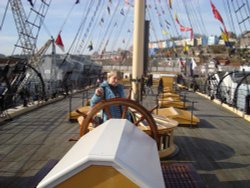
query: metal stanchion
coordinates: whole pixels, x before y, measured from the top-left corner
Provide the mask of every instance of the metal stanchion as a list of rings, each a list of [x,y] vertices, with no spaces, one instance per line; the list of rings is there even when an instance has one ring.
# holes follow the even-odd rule
[[[191,121],[190,128],[192,128],[193,127],[192,122],[193,124],[193,120],[194,112],[193,114],[194,110],[194,104],[198,102],[194,101],[192,101],[192,105],[191,114]]]

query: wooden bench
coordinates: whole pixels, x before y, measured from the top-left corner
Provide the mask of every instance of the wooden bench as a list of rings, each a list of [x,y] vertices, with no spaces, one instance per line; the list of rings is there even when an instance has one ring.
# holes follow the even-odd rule
[[[69,113],[69,120],[72,121],[76,121],[79,116],[81,116],[81,115],[79,112],[84,113],[85,114],[89,113],[87,112],[92,108],[89,106],[82,106],[84,107],[79,107],[78,109],[73,111]],[[78,112],[76,111],[80,111]]]
[[[177,121],[179,125],[197,125],[200,121],[200,119],[194,115],[189,111],[176,108],[172,107],[168,107],[170,108],[163,108],[157,109],[155,113],[156,113],[167,118],[173,119],[173,120]]]
[[[186,104],[184,102],[177,98],[170,97],[166,97],[162,99],[159,98],[158,100],[158,104],[160,108],[167,107],[171,107],[182,108],[186,108]]]

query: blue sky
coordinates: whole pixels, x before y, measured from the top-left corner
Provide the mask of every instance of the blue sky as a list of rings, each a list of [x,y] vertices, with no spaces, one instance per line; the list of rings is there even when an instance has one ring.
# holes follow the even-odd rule
[[[108,0],[102,0],[102,13],[100,14],[99,21],[101,17],[105,19],[103,26],[97,25],[93,26],[94,22],[89,26],[94,27],[87,33],[86,29],[90,23],[91,13],[86,19],[85,28],[82,32],[88,36],[88,41],[84,42],[86,46],[91,40],[94,45],[101,44],[104,46],[108,39],[109,44],[106,50],[112,50],[112,47],[117,48],[126,48],[125,42],[121,43],[125,39],[128,46],[131,46],[132,42],[130,35],[132,35],[133,25],[132,19],[134,9],[128,6],[121,0],[113,0],[112,5],[108,4]],[[51,6],[45,19],[45,24],[48,31],[43,26],[40,32],[37,45],[39,49],[50,37],[52,34],[55,39],[58,33],[62,28],[62,39],[64,43],[66,53],[75,36],[83,17],[87,11],[87,5],[90,0],[80,0],[80,4],[74,6],[74,1],[76,0],[52,0]],[[183,2],[186,2],[192,9],[197,11],[196,14],[200,14],[205,23],[206,31],[209,35],[219,35],[221,23],[215,19],[212,13],[209,0],[173,0],[173,10],[170,11],[172,15],[176,11],[180,21],[183,25],[188,27],[190,26]],[[11,10],[9,9],[2,29],[0,31],[0,39],[1,43],[0,48],[0,54],[11,55],[13,49],[18,37]],[[167,0],[148,0],[148,2],[151,6],[151,19],[153,19],[151,28],[153,28],[157,35],[157,39],[162,40],[166,39],[170,36],[163,36],[161,33],[160,20],[156,14],[155,5],[160,2],[162,6],[158,6],[158,11],[162,12],[163,11],[168,12],[167,4]],[[213,1],[213,2],[225,21],[227,18],[225,12],[225,1],[221,0]],[[108,32],[104,35],[107,30],[105,27],[108,27],[108,22],[111,18],[107,10],[108,5],[113,13],[119,1],[120,3],[115,16]],[[2,19],[7,0],[0,0],[0,22]],[[24,7],[28,14],[30,6],[26,0],[22,0]],[[171,22],[171,31],[168,32],[172,35],[176,35],[173,24]],[[170,17],[166,17],[169,13],[162,15],[161,20],[165,19],[171,21]],[[94,50],[90,52],[84,49],[84,53],[93,53],[93,51],[102,50],[94,46]],[[120,14],[120,10],[123,9],[127,14],[126,18]],[[189,33],[182,33],[178,31],[183,37],[188,37]],[[197,19],[199,18],[194,18],[194,13],[189,12],[191,18]],[[112,28],[117,21],[117,29],[112,30]],[[151,40],[156,40],[153,34],[151,34]],[[92,8],[90,12],[94,13],[94,8]],[[132,3],[135,1],[131,0],[128,2]],[[74,10],[70,13],[72,6]],[[61,53],[60,49],[56,50]],[[128,30],[132,30],[129,34]],[[197,33],[201,31],[193,31]]]

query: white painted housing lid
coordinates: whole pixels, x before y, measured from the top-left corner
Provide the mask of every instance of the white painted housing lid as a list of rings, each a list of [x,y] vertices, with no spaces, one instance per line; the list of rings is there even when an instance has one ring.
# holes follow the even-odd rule
[[[165,187],[156,142],[150,137],[127,120],[121,119],[110,119],[81,138],[68,152],[39,184],[37,188],[48,187],[53,187],[64,181],[74,175],[82,171],[91,165],[100,165],[111,166],[140,187],[156,187],[158,188]]]

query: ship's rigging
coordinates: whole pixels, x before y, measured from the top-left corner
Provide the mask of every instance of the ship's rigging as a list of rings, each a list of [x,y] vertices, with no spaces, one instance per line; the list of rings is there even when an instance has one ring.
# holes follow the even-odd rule
[[[33,55],[35,52],[36,48],[36,44],[40,30],[42,26],[43,22],[48,10],[51,0],[49,1],[41,1],[38,5],[38,3],[35,4],[31,7],[28,15],[26,15],[22,2],[19,0],[9,0],[8,2],[10,5],[13,15],[16,26],[18,33],[18,39],[14,47],[21,48],[22,52],[22,54],[29,55]],[[13,54],[15,52],[15,48],[14,50]]]
[[[132,0],[120,1],[121,0],[104,1],[100,0],[84,1],[76,1],[72,0],[72,5],[69,9],[68,13],[62,22],[62,26],[58,30],[58,34],[64,42],[64,38],[65,31],[68,25],[73,12],[73,8],[81,9],[81,16],[78,17],[79,25],[75,36],[71,35],[73,39],[70,45],[65,46],[66,51],[66,55],[61,64],[62,67],[71,54],[76,54],[83,58],[82,54],[90,54],[96,52],[101,58],[105,52],[123,50],[132,50],[133,26],[133,18],[132,14],[134,7]],[[175,38],[190,38],[189,32],[185,32],[192,30],[194,34],[205,35],[209,35],[211,31],[208,28],[201,10],[201,4],[205,2],[198,0],[192,0],[188,1],[182,0],[165,1],[161,0],[148,0],[146,3],[146,19],[150,21],[150,30],[149,41],[162,41],[166,40],[171,41]],[[39,63],[45,52],[41,53],[37,50],[37,43],[40,30],[45,26],[44,20],[51,4],[52,0],[37,0],[31,1],[9,0],[6,7],[3,17],[1,21],[0,29],[2,29],[8,7],[11,8],[18,33],[18,38],[13,53],[19,53],[23,55],[27,58],[27,63],[35,69],[39,68]],[[237,1],[233,0],[223,0],[224,7],[226,14],[222,14],[226,28],[236,34],[242,33],[249,30],[250,22],[250,10],[248,0],[241,0]],[[29,77],[16,79],[16,92],[29,82],[28,80],[35,76],[34,71],[30,70],[28,73]],[[30,9],[27,15],[22,4],[32,2],[29,6]],[[177,14],[181,25],[176,22],[175,13]],[[125,57],[124,55],[119,61],[120,66]],[[56,71],[51,69],[52,75],[56,76]],[[208,2],[212,2],[217,6],[217,1],[208,0]],[[54,44],[52,35],[49,44]],[[48,42],[42,48],[48,48]],[[178,14],[181,10],[186,14]],[[65,75],[73,71],[71,68]],[[218,31],[221,25],[218,21]],[[223,12],[220,8],[218,12]],[[51,81],[56,79],[51,77]]]
[[[133,18],[131,17],[133,6],[133,1],[116,1],[118,0],[106,1],[95,0],[93,1],[86,1],[82,2],[78,1],[77,6],[84,4],[84,8],[82,12],[82,17],[78,17],[81,22],[78,33],[78,37],[74,39],[74,44],[66,46],[68,53],[81,54],[90,53],[88,48],[90,44],[93,44],[93,52],[96,51],[100,54],[104,51],[108,51],[132,46],[131,41],[133,28],[132,27]],[[204,20],[204,16],[201,11],[201,5],[205,2],[198,0],[192,0],[187,2],[183,0],[164,1],[162,0],[148,0],[146,6],[146,11],[147,19],[150,20],[150,29],[156,34],[150,35],[150,41],[172,40],[172,38],[181,36],[188,38],[188,34],[180,31],[174,19],[174,15],[176,12],[181,23],[186,26],[190,26],[193,30],[194,34],[207,35],[211,33],[207,25],[207,20]],[[224,0],[222,2],[225,14],[222,15],[226,26],[232,31],[237,34],[248,30],[250,22],[249,7],[249,2],[246,0],[234,1]],[[37,24],[29,24],[30,26],[25,26],[26,30],[25,34],[20,35],[16,45],[18,47],[20,46],[24,48],[24,41],[29,44],[28,46],[35,45],[34,40],[37,40],[37,34],[40,30],[30,32],[30,27],[33,31],[37,28]],[[63,26],[68,24],[66,22],[70,18],[73,7],[71,7],[69,14],[66,15]],[[48,1],[33,1],[36,7],[38,2],[40,2],[44,7]],[[16,22],[19,26],[19,29],[23,27],[17,17],[15,18]],[[20,2],[12,0],[10,2],[14,8],[14,2]],[[61,27],[59,31],[64,33],[64,27]],[[33,6],[31,9],[31,13],[35,13]],[[179,14],[180,11],[185,12],[185,14]],[[43,20],[39,19],[35,19],[38,22]],[[171,7],[168,2],[172,2]],[[43,7],[43,12],[47,11]],[[212,1],[215,5],[218,3]],[[26,44],[26,48],[30,49]],[[23,40],[24,36],[27,39]],[[220,26],[218,25],[218,31]]]

